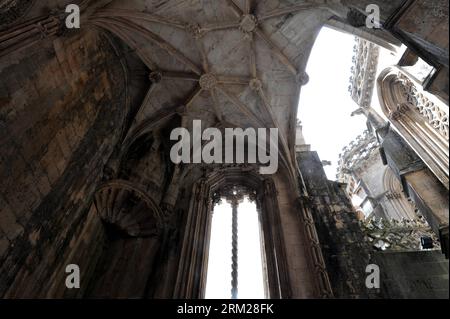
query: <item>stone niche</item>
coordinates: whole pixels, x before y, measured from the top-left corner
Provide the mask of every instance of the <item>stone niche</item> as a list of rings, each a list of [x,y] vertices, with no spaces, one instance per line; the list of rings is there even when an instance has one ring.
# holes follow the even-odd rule
[[[383,298],[398,299],[449,299],[449,293],[448,279],[449,271],[449,263],[439,251],[405,251],[401,252],[376,252],[374,258],[382,271],[380,280],[381,286],[380,288],[383,294]]]

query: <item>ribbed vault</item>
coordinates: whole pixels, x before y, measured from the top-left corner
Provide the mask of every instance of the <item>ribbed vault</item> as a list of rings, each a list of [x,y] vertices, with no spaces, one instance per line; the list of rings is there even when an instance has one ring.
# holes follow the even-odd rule
[[[294,140],[298,98],[301,85],[306,84],[308,77],[304,70],[312,44],[321,26],[333,14],[324,5],[311,1],[256,1],[252,0],[200,1],[169,1],[114,1],[91,16],[90,22],[117,35],[135,51],[150,70],[151,87],[141,106],[135,125],[138,129],[151,118],[167,109],[181,107],[185,125],[189,128],[190,119],[201,119],[204,127],[230,124],[234,127],[279,128],[280,162],[287,170],[291,180],[295,180]]]

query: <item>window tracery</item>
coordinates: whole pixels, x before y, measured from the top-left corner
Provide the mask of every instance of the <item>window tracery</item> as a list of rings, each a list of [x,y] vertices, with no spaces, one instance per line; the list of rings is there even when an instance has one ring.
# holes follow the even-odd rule
[[[383,71],[378,78],[378,82],[381,108],[387,118],[395,129],[448,190],[449,184],[449,148],[448,107],[426,92],[411,78],[399,68],[392,67]]]

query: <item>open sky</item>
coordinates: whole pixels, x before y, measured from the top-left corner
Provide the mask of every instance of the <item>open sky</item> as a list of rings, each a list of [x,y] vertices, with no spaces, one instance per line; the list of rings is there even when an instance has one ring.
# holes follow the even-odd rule
[[[333,165],[324,167],[329,179],[335,180],[337,165],[342,148],[346,146],[366,129],[366,122],[363,116],[350,117],[351,113],[358,108],[357,104],[353,101],[348,91],[353,56],[354,36],[340,32],[324,27],[318,36],[310,56],[306,71],[310,78],[309,83],[302,88],[298,111],[298,118],[302,122],[304,136],[307,144],[311,145],[312,150],[317,151],[321,159],[331,161]]]

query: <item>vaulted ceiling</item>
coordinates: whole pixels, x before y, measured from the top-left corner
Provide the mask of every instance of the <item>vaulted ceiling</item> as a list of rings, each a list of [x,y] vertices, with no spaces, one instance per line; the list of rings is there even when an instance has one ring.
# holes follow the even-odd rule
[[[165,108],[181,106],[187,119],[201,119],[204,126],[249,127],[279,127],[282,159],[288,166],[293,167],[293,156],[298,99],[301,86],[307,83],[308,75],[304,72],[310,51],[321,26],[333,13],[318,1],[260,0],[142,0],[126,1],[116,0],[95,12],[90,18],[90,22],[113,33],[129,45],[138,55],[151,71],[150,77],[153,83],[142,105],[135,124],[137,126]]]

